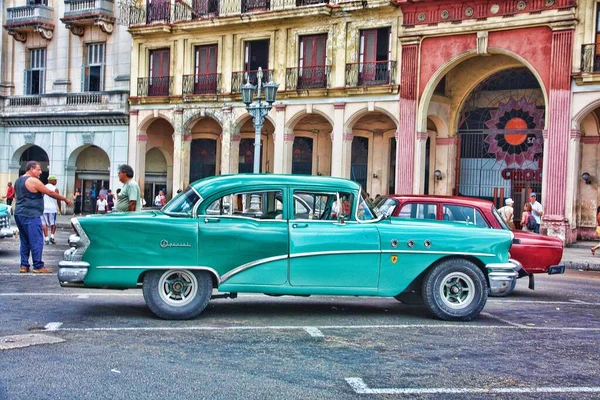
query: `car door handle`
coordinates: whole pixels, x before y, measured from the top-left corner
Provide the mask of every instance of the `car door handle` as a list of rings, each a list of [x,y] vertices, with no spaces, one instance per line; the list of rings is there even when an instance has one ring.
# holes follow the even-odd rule
[[[206,223],[215,223],[220,222],[220,219],[218,218],[205,218],[204,221]]]
[[[295,223],[293,225],[292,223],[292,228],[304,228],[308,227],[308,224],[307,223],[303,223],[299,224]]]

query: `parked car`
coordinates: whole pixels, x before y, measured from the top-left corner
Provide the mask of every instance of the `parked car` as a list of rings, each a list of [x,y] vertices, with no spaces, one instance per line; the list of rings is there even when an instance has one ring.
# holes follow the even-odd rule
[[[407,195],[386,195],[377,199],[376,206],[381,214],[396,216],[402,218],[453,221],[461,222],[465,224],[494,229],[509,230],[505,222],[500,216],[492,202],[485,200],[474,198],[455,196]],[[511,257],[519,262],[523,266],[518,277],[529,277],[529,289],[535,289],[534,274],[563,274],[566,266],[559,264],[562,258],[564,245],[562,239],[523,231],[514,230],[515,240],[510,250]],[[507,296],[513,291],[516,285],[516,280],[509,289],[501,294],[492,294],[498,296]],[[521,214],[520,209],[515,209],[515,217],[519,218]]]
[[[470,225],[383,217],[366,197],[357,183],[340,178],[288,175],[239,175],[211,177],[195,182],[160,210],[100,215],[71,219],[76,233],[69,238],[70,247],[59,264],[58,278],[61,286],[120,289],[141,287],[147,305],[154,314],[163,319],[188,319],[198,316],[212,298],[235,297],[241,292],[263,293],[270,295],[333,295],[395,297],[402,302],[406,294],[420,293],[429,311],[443,320],[470,320],[478,315],[486,303],[488,292],[501,293],[511,287],[521,266],[510,261],[508,252],[513,240],[512,232],[505,230],[480,230]]]
[[[0,203],[0,239],[9,237],[13,237],[18,232],[17,228],[11,227],[11,223],[10,209],[7,205]]]

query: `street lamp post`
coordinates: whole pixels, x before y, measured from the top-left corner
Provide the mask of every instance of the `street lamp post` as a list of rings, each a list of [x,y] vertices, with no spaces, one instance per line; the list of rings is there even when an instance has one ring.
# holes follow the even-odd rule
[[[265,99],[266,103],[261,102],[261,89],[263,89],[262,79],[263,75],[262,68],[259,66],[257,74],[257,86],[250,84],[248,75],[246,75],[247,83],[241,87],[242,99],[246,106],[247,111],[251,115],[255,129],[255,139],[253,173],[260,173],[261,138],[261,133],[265,118],[271,109],[276,97],[277,90],[279,86],[271,81],[264,85]],[[257,89],[257,102],[252,104],[254,93]]]

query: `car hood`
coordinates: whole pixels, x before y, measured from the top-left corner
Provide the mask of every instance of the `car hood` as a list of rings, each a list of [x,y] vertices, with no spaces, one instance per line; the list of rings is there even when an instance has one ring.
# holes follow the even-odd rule
[[[7,213],[8,208],[7,205],[3,204],[0,203],[0,214],[4,214]]]
[[[564,244],[562,240],[558,238],[554,237],[537,234],[518,230],[513,231],[515,238],[520,240],[521,244],[526,245],[531,245],[539,247],[550,247],[563,248]]]

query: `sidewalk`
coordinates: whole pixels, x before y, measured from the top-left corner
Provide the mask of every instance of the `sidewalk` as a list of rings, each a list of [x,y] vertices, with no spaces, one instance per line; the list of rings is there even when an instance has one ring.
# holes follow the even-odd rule
[[[568,247],[564,248],[563,256],[561,263],[565,264],[567,269],[600,271],[600,249],[595,257],[591,255],[590,248],[598,242],[586,241],[580,241],[572,244]],[[63,215],[57,217],[57,228],[66,229],[72,230],[71,221],[72,215]]]

